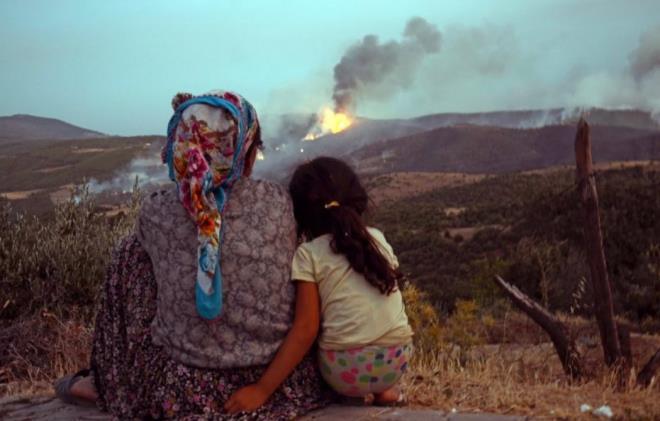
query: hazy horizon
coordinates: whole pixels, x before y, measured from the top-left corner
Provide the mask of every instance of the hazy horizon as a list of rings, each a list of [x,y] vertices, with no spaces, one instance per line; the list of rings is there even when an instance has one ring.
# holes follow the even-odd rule
[[[333,104],[333,89],[338,83],[332,71],[339,62],[353,77],[353,112],[368,118],[408,117],[441,112],[469,112],[587,106],[660,110],[660,4],[656,1],[567,0],[521,1],[414,1],[382,5],[379,1],[310,3],[296,0],[284,3],[257,1],[229,5],[210,1],[173,2],[169,1],[32,1],[6,0],[0,3],[0,34],[5,41],[0,47],[2,101],[0,115],[27,114],[60,119],[92,130],[121,135],[162,134],[170,114],[170,98],[178,91],[201,93],[215,88],[236,90],[248,98],[262,115],[308,112]],[[350,67],[366,54],[377,55],[377,63],[388,70],[374,77],[370,69]],[[423,19],[414,40],[407,26],[415,16]]]

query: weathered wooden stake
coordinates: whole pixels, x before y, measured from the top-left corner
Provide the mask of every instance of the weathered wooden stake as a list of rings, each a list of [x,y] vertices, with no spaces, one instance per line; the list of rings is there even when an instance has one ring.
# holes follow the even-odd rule
[[[639,386],[646,387],[650,385],[652,380],[656,377],[657,370],[660,370],[660,349],[658,349],[654,355],[650,359],[638,374],[637,379],[637,383]]]
[[[624,367],[629,366],[629,361],[624,360],[615,320],[611,288],[606,265],[598,206],[598,198],[593,173],[590,132],[589,125],[582,117],[579,122],[575,143],[575,150],[577,169],[577,181],[584,214],[584,232],[588,262],[591,274],[591,280],[594,296],[594,309],[600,333],[606,365],[624,364]]]
[[[540,305],[521,291],[515,286],[508,283],[499,276],[495,276],[495,281],[498,285],[520,310],[524,312],[547,333],[550,337],[556,350],[566,374],[575,379],[581,378],[584,374],[581,362],[581,357],[573,340],[569,339],[568,330],[562,322]]]

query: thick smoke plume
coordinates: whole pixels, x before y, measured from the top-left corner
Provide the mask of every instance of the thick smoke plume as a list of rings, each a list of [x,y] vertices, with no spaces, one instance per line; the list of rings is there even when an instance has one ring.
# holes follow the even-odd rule
[[[349,48],[334,69],[334,76],[335,82],[333,96],[336,111],[344,111],[354,109],[356,100],[360,95],[369,94],[372,89],[380,87],[384,82],[389,85],[386,90],[381,90],[380,95],[384,97],[391,95],[398,89],[409,87],[413,80],[415,71],[419,64],[426,55],[439,52],[441,43],[441,34],[436,26],[419,17],[414,17],[407,22],[401,41],[390,41],[384,44],[380,43],[376,35],[366,35],[361,41]]]
[[[660,26],[643,33],[640,39],[639,46],[630,54],[631,68],[632,74],[636,81],[640,81],[657,70],[660,70]]]

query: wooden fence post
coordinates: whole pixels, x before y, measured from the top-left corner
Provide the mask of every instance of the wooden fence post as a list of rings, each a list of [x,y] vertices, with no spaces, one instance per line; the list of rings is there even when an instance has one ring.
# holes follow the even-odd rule
[[[616,324],[614,317],[614,311],[611,288],[606,265],[598,206],[598,197],[593,172],[590,132],[589,125],[582,117],[579,122],[575,142],[575,152],[576,158],[578,191],[581,198],[584,218],[584,232],[587,257],[591,275],[591,282],[594,295],[594,309],[601,338],[605,361],[608,366],[616,364],[629,364],[623,357]]]
[[[582,364],[582,359],[575,343],[568,333],[568,329],[561,321],[540,305],[521,291],[515,286],[508,283],[497,274],[493,280],[513,302],[515,306],[524,312],[549,335],[562,364],[565,373],[575,380],[583,377],[585,373]]]
[[[646,387],[650,385],[657,372],[660,368],[660,348],[656,352],[649,360],[639,373],[637,377],[637,383],[639,386]]]

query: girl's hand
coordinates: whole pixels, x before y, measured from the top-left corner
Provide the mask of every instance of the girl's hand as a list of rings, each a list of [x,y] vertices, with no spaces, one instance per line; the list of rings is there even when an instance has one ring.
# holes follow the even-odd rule
[[[265,389],[258,384],[251,384],[240,389],[234,393],[224,405],[224,409],[230,414],[235,414],[239,412],[250,412],[254,411],[263,405],[268,399],[270,395]]]
[[[298,281],[296,285],[296,307],[293,325],[283,342],[276,355],[258,382],[242,388],[235,392],[225,404],[224,409],[231,414],[243,411],[250,412],[255,410],[264,404],[301,361],[312,345],[318,332],[320,323],[320,301],[317,283]]]

